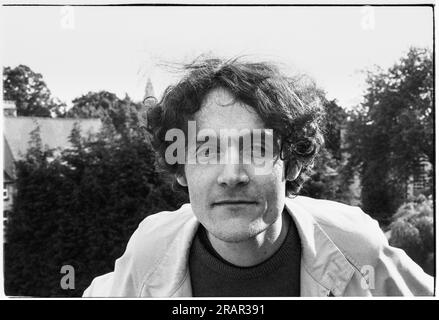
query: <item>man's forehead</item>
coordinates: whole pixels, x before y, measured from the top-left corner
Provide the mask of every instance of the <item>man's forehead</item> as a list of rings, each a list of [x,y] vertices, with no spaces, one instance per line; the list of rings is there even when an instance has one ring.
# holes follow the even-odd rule
[[[199,111],[195,113],[194,118],[197,125],[197,130],[207,129],[211,129],[219,133],[219,130],[224,129],[229,129],[242,130],[247,129],[251,130],[256,129],[263,129],[265,126],[263,121],[252,107],[236,99],[230,91],[224,88],[217,88],[212,90],[207,94],[202,103]]]

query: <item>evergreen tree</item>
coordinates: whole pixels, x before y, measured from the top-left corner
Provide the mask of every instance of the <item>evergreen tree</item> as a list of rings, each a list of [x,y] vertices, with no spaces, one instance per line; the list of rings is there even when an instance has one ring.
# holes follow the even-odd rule
[[[150,145],[146,142],[139,127],[132,128],[133,134],[115,136],[111,126],[105,127],[97,139],[82,138],[79,130],[79,126],[75,125],[70,136],[71,148],[66,149],[57,157],[42,148],[37,129],[32,134],[31,147],[26,157],[17,163],[17,196],[7,225],[5,253],[5,290],[7,295],[34,296],[80,296],[93,278],[114,269],[114,261],[123,254],[128,240],[138,225],[146,216],[165,210],[174,210],[188,200],[186,194],[176,194],[163,176],[156,171],[154,164],[155,157]],[[75,290],[63,290],[60,285],[62,275],[60,271],[63,265],[71,265],[75,271]]]

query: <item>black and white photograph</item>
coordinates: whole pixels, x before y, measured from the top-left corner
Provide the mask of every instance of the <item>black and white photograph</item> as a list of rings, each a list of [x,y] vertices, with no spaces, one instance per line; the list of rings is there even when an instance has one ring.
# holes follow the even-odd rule
[[[2,83],[1,161],[3,169],[3,216],[1,266],[4,299],[53,298],[90,300],[100,298],[220,299],[381,298],[430,298],[436,296],[435,161],[435,90],[434,3],[335,3],[311,4],[244,2],[240,4],[147,2],[126,4],[113,1],[60,3],[31,1],[25,3],[4,2],[0,8]],[[253,304],[221,305],[214,310],[177,304],[167,314],[207,317],[210,311],[225,315],[264,315],[264,304],[255,300]]]

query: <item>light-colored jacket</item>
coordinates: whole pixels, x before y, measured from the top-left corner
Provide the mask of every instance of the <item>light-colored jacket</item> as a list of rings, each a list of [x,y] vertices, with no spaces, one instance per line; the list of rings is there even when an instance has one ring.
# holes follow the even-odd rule
[[[300,284],[301,296],[392,296],[433,295],[433,278],[428,275],[401,250],[390,246],[378,223],[358,208],[330,201],[313,199],[305,197],[286,198],[286,207],[297,227],[301,239],[302,249]],[[192,292],[188,261],[190,247],[199,223],[196,219],[189,204],[185,204],[177,211],[154,214],[143,220],[129,241],[125,253],[116,261],[114,271],[96,278],[84,293],[83,297],[192,297]]]

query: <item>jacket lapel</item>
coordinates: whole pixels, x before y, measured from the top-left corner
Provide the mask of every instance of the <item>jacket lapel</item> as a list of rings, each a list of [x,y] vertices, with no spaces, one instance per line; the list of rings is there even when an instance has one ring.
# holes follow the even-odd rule
[[[190,214],[191,216],[184,224],[179,231],[177,235],[169,245],[168,249],[163,253],[163,257],[153,273],[148,278],[144,280],[141,292],[141,296],[162,297],[188,297],[192,296],[192,292],[189,272],[188,261],[191,244],[199,224],[192,212],[191,207],[187,206],[190,212],[182,212],[178,214]]]
[[[341,296],[354,273],[354,269],[341,252],[312,216],[310,212],[307,211],[292,199],[286,198],[286,207],[293,219],[299,232],[302,246],[301,275],[301,296]]]

